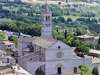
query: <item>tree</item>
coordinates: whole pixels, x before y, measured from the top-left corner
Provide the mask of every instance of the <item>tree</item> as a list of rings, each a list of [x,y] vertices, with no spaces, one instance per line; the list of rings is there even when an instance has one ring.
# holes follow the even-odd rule
[[[11,41],[17,45],[18,38],[15,36],[10,36],[9,35],[8,40]]]
[[[78,45],[80,46],[76,47],[75,51],[76,53],[84,55],[89,53],[89,48],[84,45]]]
[[[15,42],[13,43],[17,42],[17,37],[15,36],[9,36],[8,39],[10,41]]]
[[[93,42],[89,42],[85,45],[88,47],[92,49],[96,48],[95,47],[95,44]]]
[[[78,27],[77,26],[76,31],[77,36],[82,35],[85,33],[83,29]]]
[[[99,37],[98,44],[100,44],[100,35]]]
[[[59,17],[58,20],[59,21],[64,23],[65,21],[64,17]]]
[[[92,19],[91,22],[96,22],[97,24],[97,19]]]
[[[96,45],[96,50],[100,50],[100,45]]]
[[[70,7],[70,4],[67,4],[67,7]]]
[[[92,73],[91,72],[87,72],[89,71],[89,67],[86,65],[80,65],[79,67],[81,71],[81,75],[92,75]]]
[[[67,20],[68,23],[72,22],[72,20],[73,19],[69,18]]]
[[[97,67],[94,67],[92,73],[94,75],[99,75],[99,72]]]
[[[67,15],[70,15],[69,11],[68,13],[67,11]]]
[[[72,46],[76,47],[80,45],[80,41],[78,40],[73,40],[72,45]]]
[[[64,34],[65,40],[67,37],[67,31],[66,29]]]
[[[7,40],[7,38],[4,34],[4,32],[0,32],[0,39],[3,40]]]
[[[90,18],[89,18],[86,20],[88,22],[86,23],[90,22]]]
[[[66,39],[66,43],[71,46],[74,39],[72,36],[68,36]]]

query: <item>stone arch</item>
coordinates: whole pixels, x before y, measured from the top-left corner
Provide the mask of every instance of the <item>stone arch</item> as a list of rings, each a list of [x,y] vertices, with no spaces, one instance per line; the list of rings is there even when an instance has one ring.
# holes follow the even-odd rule
[[[35,75],[45,75],[45,64],[37,68],[36,72],[35,70]]]
[[[60,63],[56,65],[56,67],[60,67],[64,68],[63,64]]]
[[[64,65],[62,64],[57,64],[56,67],[56,73],[59,74],[63,74]]]
[[[36,75],[35,74],[38,68],[46,64],[44,63],[46,62],[33,62],[35,63],[28,64],[28,70],[32,75]]]

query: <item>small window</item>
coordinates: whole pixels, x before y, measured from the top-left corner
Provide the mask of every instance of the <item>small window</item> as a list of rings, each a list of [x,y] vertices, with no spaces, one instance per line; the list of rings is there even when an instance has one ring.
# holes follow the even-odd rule
[[[46,24],[46,27],[50,27],[50,24]]]
[[[58,46],[58,50],[59,49],[62,47]]]
[[[50,21],[50,16],[46,16],[46,21]]]
[[[11,45],[8,45],[8,47],[11,47]]]
[[[46,27],[48,27],[48,24],[46,24]]]
[[[48,21],[48,16],[46,16],[46,21]]]
[[[74,67],[74,73],[77,73],[77,67]]]

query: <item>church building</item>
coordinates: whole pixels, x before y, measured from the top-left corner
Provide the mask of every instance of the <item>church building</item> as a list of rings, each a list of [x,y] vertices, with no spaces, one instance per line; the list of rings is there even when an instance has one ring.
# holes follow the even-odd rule
[[[26,70],[33,75],[60,75],[71,74],[75,74],[80,73],[79,66],[81,64],[87,65],[91,68],[90,69],[91,72],[93,67],[92,58],[88,57],[82,58],[78,57],[74,52],[74,49],[67,45],[61,41],[54,38],[53,39],[52,32],[52,13],[50,12],[48,7],[46,3],[46,7],[45,9],[41,14],[41,35],[39,38],[38,36],[30,37],[20,36],[18,42],[18,54],[19,58],[18,61],[19,65],[25,69]]]

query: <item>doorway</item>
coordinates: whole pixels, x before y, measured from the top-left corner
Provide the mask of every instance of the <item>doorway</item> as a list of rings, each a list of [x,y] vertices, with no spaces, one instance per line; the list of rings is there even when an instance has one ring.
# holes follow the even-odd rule
[[[74,73],[77,73],[77,67],[74,67]]]
[[[57,73],[60,74],[62,74],[61,69],[61,67],[58,67],[57,69]]]

